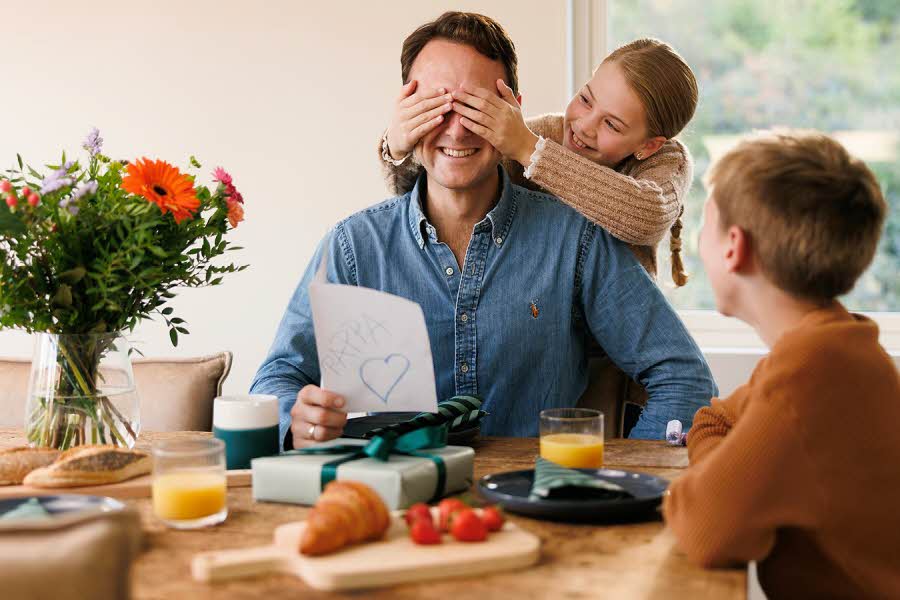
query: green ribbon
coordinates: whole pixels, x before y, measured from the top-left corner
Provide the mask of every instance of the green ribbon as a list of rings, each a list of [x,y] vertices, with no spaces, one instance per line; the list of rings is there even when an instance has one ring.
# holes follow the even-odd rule
[[[435,464],[437,471],[437,484],[430,502],[436,501],[444,495],[446,484],[446,465],[441,456],[423,451],[432,448],[446,447],[448,425],[473,412],[480,413],[481,400],[476,397],[453,397],[439,404],[439,413],[420,415],[409,421],[378,429],[370,441],[363,446],[347,444],[320,446],[288,451],[282,455],[315,455],[348,454],[323,464],[320,476],[320,485],[322,489],[330,482],[336,479],[338,467],[344,463],[366,458],[372,458],[386,463],[392,454],[414,456],[429,459]]]

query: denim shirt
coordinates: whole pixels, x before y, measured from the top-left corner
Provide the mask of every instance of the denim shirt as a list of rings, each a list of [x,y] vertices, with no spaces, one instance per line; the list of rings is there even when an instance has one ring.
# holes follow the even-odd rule
[[[480,395],[489,414],[481,424],[483,435],[538,436],[539,412],[547,408],[574,406],[588,385],[586,346],[592,333],[611,359],[649,392],[647,405],[629,437],[664,439],[667,421],[678,418],[688,428],[696,411],[718,393],[702,354],[678,316],[627,246],[553,197],[514,185],[500,166],[503,190],[498,204],[474,227],[463,265],[458,265],[449,245],[441,242],[422,211],[427,177],[423,174],[412,191],[363,210],[338,223],[319,245],[287,307],[269,354],[254,377],[251,392],[275,394],[280,400],[280,433],[283,441],[291,423],[290,412],[301,387],[320,383],[320,374],[308,290],[325,248],[328,252],[327,280],[385,291],[421,304],[431,343],[438,400],[458,395]]]

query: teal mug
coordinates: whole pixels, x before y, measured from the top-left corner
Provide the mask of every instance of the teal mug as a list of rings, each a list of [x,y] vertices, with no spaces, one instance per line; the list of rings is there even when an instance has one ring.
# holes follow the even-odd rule
[[[225,443],[226,466],[228,470],[250,468],[250,461],[254,458],[279,454],[279,422],[278,399],[273,395],[249,394],[243,395],[222,396],[215,398],[213,409],[213,435]]]

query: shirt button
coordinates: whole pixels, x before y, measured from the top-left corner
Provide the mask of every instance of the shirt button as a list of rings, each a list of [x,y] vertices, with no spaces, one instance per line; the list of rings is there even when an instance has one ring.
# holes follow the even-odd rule
[[[446,275],[448,276],[452,276],[454,272],[453,268],[449,267],[448,266],[445,270]]]
[[[468,365],[464,362],[465,363],[461,363],[460,367],[460,371],[463,373],[467,373],[469,369]]]
[[[495,241],[497,245],[501,245],[503,241],[503,237],[499,236],[495,238]]]
[[[460,320],[465,323],[466,322],[468,321],[468,316],[466,313],[462,313],[460,316]]]

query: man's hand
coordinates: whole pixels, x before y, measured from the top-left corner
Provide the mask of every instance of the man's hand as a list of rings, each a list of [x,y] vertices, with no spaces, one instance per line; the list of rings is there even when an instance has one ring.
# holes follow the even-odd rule
[[[294,447],[299,448],[335,438],[340,437],[347,420],[347,414],[343,409],[346,403],[343,397],[335,393],[324,390],[315,385],[306,385],[298,394],[297,400],[291,410],[292,421],[291,426]]]
[[[513,92],[501,78],[496,82],[500,97],[486,89],[463,86],[462,90],[454,91],[452,95],[455,101],[452,106],[453,110],[462,116],[461,124],[465,127],[491,144],[504,156],[515,160],[524,166],[528,165],[539,138],[527,127],[518,102]]]
[[[445,113],[451,110],[452,97],[442,88],[435,90],[417,90],[417,83],[414,79],[402,87],[400,95],[397,99],[393,116],[387,132],[388,147],[391,155],[396,161],[410,153],[421,138],[438,126],[443,121]]]

